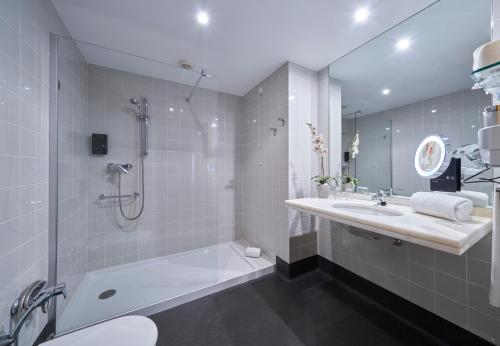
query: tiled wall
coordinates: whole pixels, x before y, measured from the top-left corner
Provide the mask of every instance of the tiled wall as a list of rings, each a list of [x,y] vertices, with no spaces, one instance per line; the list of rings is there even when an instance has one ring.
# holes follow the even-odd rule
[[[498,345],[500,344],[500,309],[491,307],[488,300],[491,264],[491,234],[484,238],[462,256],[451,255],[443,252],[404,242],[401,246],[394,246],[391,238],[380,236],[379,240],[367,240],[354,236],[348,232],[350,226],[332,222],[331,229],[323,229],[319,230],[318,249],[320,255],[373,282],[389,290]]]
[[[262,248],[265,254],[272,258],[277,254],[283,259],[288,260],[288,213],[283,204],[288,197],[288,129],[289,125],[288,110],[288,75],[289,65],[285,64],[243,97],[244,120],[243,127],[243,190],[242,200],[244,213],[243,218],[243,234],[251,243]],[[285,128],[278,120],[279,116],[285,120]],[[271,127],[277,128],[276,136],[270,131]]]
[[[311,135],[306,123],[310,122],[318,127],[318,73],[289,62],[289,124],[288,128],[289,136],[288,153],[289,158],[288,199],[316,196],[315,184],[311,181],[311,177],[320,174],[320,161],[318,155],[312,152]],[[308,214],[289,209],[290,259],[290,263],[316,254],[316,235],[312,217]],[[324,132],[323,136],[328,137],[328,133]],[[325,162],[325,169],[327,169],[328,162]],[[323,125],[322,131],[326,130]]]
[[[88,87],[89,99],[88,104],[89,120],[88,133],[108,133],[108,155],[89,157],[88,203],[89,235],[89,271],[139,260],[178,252],[231,240],[242,236],[241,197],[241,168],[242,152],[241,97],[201,89],[197,89],[190,104],[185,102],[190,86],[93,65],[89,65]],[[119,212],[117,202],[112,200],[98,201],[99,194],[117,195],[117,181],[110,178],[105,166],[110,162],[131,162],[134,167],[128,175],[124,176],[122,194],[139,191],[138,131],[139,127],[134,106],[129,103],[130,97],[150,97],[150,153],[145,159],[145,180],[146,196],[144,213],[139,220],[125,223]],[[139,201],[124,208],[130,216],[137,212]]]
[[[48,266],[48,146],[49,32],[69,34],[50,1],[35,1],[1,0],[0,5],[0,164],[1,168],[0,187],[0,324],[4,333],[8,325],[10,304],[28,284],[37,279],[47,279]],[[37,313],[35,318],[26,324],[20,344],[31,344],[43,326],[47,316]]]
[[[311,176],[319,173],[317,157],[312,154],[310,133],[306,122],[318,123],[318,74],[293,63],[287,63],[249,92],[243,99],[244,104],[243,179],[243,234],[251,243],[263,248],[265,253],[272,258],[276,255],[290,263],[316,254],[316,235],[311,216],[288,210],[284,205],[284,200],[295,198],[308,197],[316,193],[310,180]],[[328,130],[327,111],[321,119],[322,130]],[[277,128],[276,136],[269,128]],[[278,118],[286,120],[284,126]]]
[[[59,38],[58,43],[58,77],[61,87],[58,93],[58,230],[57,275],[58,281],[66,283],[68,295],[67,299],[61,301],[57,304],[58,314],[62,312],[67,302],[73,294],[83,276],[87,271],[87,256],[88,234],[87,219],[88,161],[90,146],[87,133],[87,63],[78,48],[72,40]]]
[[[361,117],[359,121],[361,123],[373,117],[392,120],[392,171],[393,187],[402,189],[401,194],[408,196],[417,191],[429,191],[429,181],[418,176],[414,168],[413,159],[415,150],[422,139],[431,134],[439,134],[447,136],[451,141],[452,149],[465,144],[477,143],[477,130],[482,127],[482,111],[484,107],[491,104],[491,98],[480,90],[471,90],[467,89],[405,106],[366,116],[366,120]],[[490,193],[491,189],[489,184],[469,184],[464,189],[479,191]],[[360,152],[373,149],[360,145]]]

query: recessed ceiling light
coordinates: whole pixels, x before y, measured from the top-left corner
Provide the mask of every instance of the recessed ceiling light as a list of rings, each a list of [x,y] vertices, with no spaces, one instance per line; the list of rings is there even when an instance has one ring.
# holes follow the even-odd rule
[[[408,49],[411,43],[411,41],[410,40],[405,38],[406,39],[402,39],[397,42],[396,46],[398,50],[404,50]]]
[[[171,106],[169,109],[170,112],[173,112],[174,110],[173,106],[172,108]]]
[[[356,22],[363,22],[368,18],[369,14],[370,14],[368,9],[364,7],[362,8],[357,9],[354,15],[354,18]]]
[[[203,11],[199,11],[196,18],[197,18],[198,23],[203,25],[207,25],[209,23],[210,19],[210,18],[207,12]]]
[[[390,94],[391,90],[390,92],[390,89],[386,89],[388,88],[384,89],[383,88],[382,93],[383,95],[387,95]]]
[[[432,109],[431,112],[431,113],[435,113],[438,111],[436,109]]]

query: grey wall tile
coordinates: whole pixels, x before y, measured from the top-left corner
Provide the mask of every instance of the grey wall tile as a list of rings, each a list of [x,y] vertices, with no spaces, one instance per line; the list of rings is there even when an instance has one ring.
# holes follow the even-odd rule
[[[491,268],[491,264],[489,262],[485,262],[471,257],[467,259],[467,270],[468,280],[473,283],[480,285],[488,289],[490,284]]]
[[[465,305],[467,302],[467,286],[466,281],[457,278],[437,271],[435,273],[435,288],[436,292],[448,298]]]
[[[409,288],[409,299],[416,304],[430,311],[434,311],[434,302],[435,296],[432,291],[424,288],[416,284],[410,283]]]
[[[482,337],[496,345],[498,345],[500,341],[500,334],[499,321],[488,316],[473,309],[469,309],[469,318],[470,324],[469,329],[474,333]]]
[[[462,279],[466,278],[466,255],[458,256],[439,251],[435,251],[435,267],[436,269],[456,276]]]
[[[427,267],[414,263],[410,263],[409,276],[410,282],[414,283],[429,290],[434,290],[434,272],[431,268]]]
[[[466,327],[468,323],[467,314],[467,307],[440,295],[436,295],[436,313],[446,319],[462,327]]]
[[[482,260],[487,262],[491,262],[492,254],[492,239],[491,232],[479,241],[471,248],[466,253],[468,257],[470,257]]]
[[[475,284],[469,283],[468,287],[469,297],[468,302],[469,306],[483,313],[500,320],[500,308],[495,308],[489,304],[489,289],[484,288]]]
[[[414,244],[409,244],[408,246],[409,260],[428,267],[434,267],[434,250],[429,248]]]
[[[387,289],[396,294],[404,298],[408,299],[409,295],[409,285],[410,285],[408,280],[395,275],[389,274],[387,277]]]

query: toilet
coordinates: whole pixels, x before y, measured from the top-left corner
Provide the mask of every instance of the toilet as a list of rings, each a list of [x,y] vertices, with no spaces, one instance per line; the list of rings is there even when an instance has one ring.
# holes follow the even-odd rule
[[[103,346],[155,346],[158,335],[158,331],[154,322],[148,318],[143,316],[125,316],[91,326],[56,338],[40,344],[44,346]]]

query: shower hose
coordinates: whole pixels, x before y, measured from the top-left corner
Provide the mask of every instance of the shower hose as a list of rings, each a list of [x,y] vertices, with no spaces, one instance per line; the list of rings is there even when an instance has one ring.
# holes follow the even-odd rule
[[[144,209],[145,199],[144,176],[144,155],[140,155],[141,159],[140,161],[141,186],[141,206],[139,211],[137,215],[132,217],[127,216],[124,211],[123,208],[122,203],[121,182],[121,178],[122,172],[119,172],[118,177],[118,192],[119,208],[122,215],[125,219],[129,221],[133,221],[139,218],[141,215]]]

